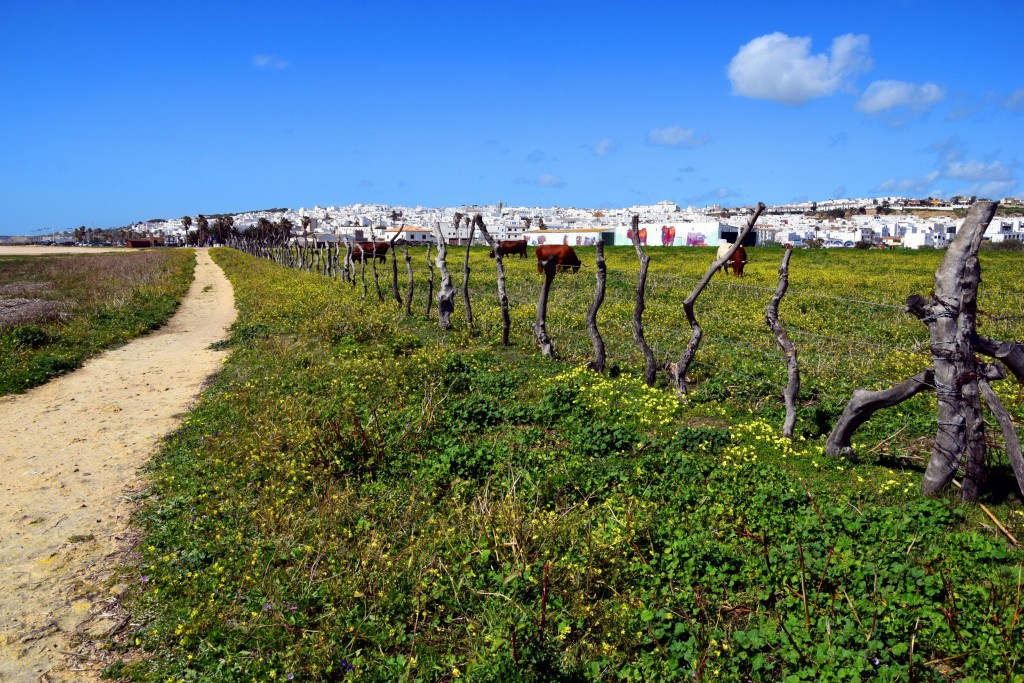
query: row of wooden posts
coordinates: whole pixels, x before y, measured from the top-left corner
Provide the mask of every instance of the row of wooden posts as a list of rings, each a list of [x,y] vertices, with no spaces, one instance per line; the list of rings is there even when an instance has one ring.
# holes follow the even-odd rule
[[[407,243],[400,241],[401,227],[386,244],[383,255],[377,253],[377,242],[364,246],[365,253],[358,252],[351,242],[323,246],[262,240],[241,236],[231,246],[256,256],[271,259],[283,265],[342,279],[354,287],[361,282],[363,299],[368,296],[369,288],[366,278],[366,260],[370,260],[374,285],[379,301],[385,300],[376,263],[390,252],[392,297],[411,316],[414,287],[412,262]],[[470,247],[478,231],[494,253],[497,273],[497,290],[502,322],[501,343],[508,346],[511,323],[502,250],[500,243],[490,233],[480,214],[470,217],[456,212],[454,220],[456,229],[464,222],[470,228],[463,263],[462,295],[467,322],[473,325],[473,314],[469,291],[470,270],[469,263]],[[687,392],[687,372],[699,346],[703,333],[694,312],[694,303],[714,274],[725,264],[752,229],[764,206],[760,204],[727,254],[713,263],[683,305],[692,330],[691,338],[680,360],[665,366],[672,386],[683,395]],[[431,262],[431,244],[427,243],[427,259],[429,274],[426,316],[430,316],[433,299],[435,264],[440,274],[440,286],[436,296],[439,327],[451,329],[451,317],[455,307],[455,290],[447,262],[447,247],[439,224],[435,224],[433,231],[437,246],[437,257]],[[645,381],[650,386],[654,386],[657,370],[655,355],[645,339],[642,317],[645,309],[645,289],[650,258],[640,243],[637,230],[639,217],[633,216],[631,238],[640,262],[640,272],[633,318],[634,337],[645,359]],[[598,240],[596,247],[596,270],[597,286],[594,299],[587,311],[586,327],[594,348],[594,359],[588,366],[595,371],[604,373],[607,363],[605,347],[597,322],[597,316],[604,299],[607,273],[602,240]],[[789,257],[788,252],[780,276],[780,289],[773,307],[769,307],[769,324],[778,336],[791,366],[792,389],[787,389],[787,437],[791,437],[795,415],[795,399],[799,386],[795,350],[778,321],[778,301],[784,293]],[[543,355],[553,359],[556,355],[553,341],[547,330],[547,305],[551,286],[557,271],[555,260],[551,258],[540,264],[544,274],[535,320],[531,326]],[[403,254],[408,277],[404,301],[399,290],[396,246]]]
[[[961,494],[963,500],[977,500],[986,475],[984,425],[979,397],[983,397],[1003,430],[1007,451],[1019,486],[1024,490],[1024,459],[1012,419],[990,387],[991,381],[1005,378],[1007,367],[1019,382],[1024,382],[1024,344],[980,338],[975,329],[976,302],[980,273],[977,254],[983,232],[995,213],[995,202],[976,202],[949,249],[935,277],[936,287],[930,302],[916,295],[909,298],[906,309],[929,327],[935,366],[886,391],[856,390],[829,437],[826,448],[828,456],[853,458],[852,434],[878,410],[896,405],[922,391],[935,389],[938,397],[938,432],[923,486],[924,493],[935,493],[946,488],[962,465],[965,471]],[[263,241],[241,237],[232,246],[290,267],[323,273],[357,286],[357,263],[363,298],[367,298],[366,261],[369,257],[378,300],[385,301],[377,266],[376,244],[358,259],[351,242],[323,247]],[[794,436],[800,382],[797,350],[779,319],[779,305],[787,290],[791,250],[786,249],[780,266],[778,286],[766,309],[765,320],[785,358],[788,378],[784,392],[785,412],[782,433],[787,439]],[[682,305],[692,334],[678,361],[665,364],[670,384],[683,396],[687,393],[687,374],[704,334],[695,312],[695,303],[716,272],[726,264],[753,228],[765,205],[760,203],[726,254],[713,262]],[[474,318],[469,293],[469,246],[478,230],[495,255],[498,297],[502,322],[501,345],[509,345],[510,318],[502,249],[478,213],[473,218],[457,213],[454,219],[456,229],[465,221],[470,231],[463,262],[462,296],[469,325]],[[434,265],[440,273],[440,285],[436,294],[438,325],[449,330],[455,306],[455,289],[447,263],[447,246],[439,223],[432,226],[438,254],[431,263],[431,245],[427,243],[428,285],[426,315],[430,317],[434,290]],[[644,382],[653,387],[657,371],[656,358],[644,335],[645,289],[650,258],[638,240],[638,216],[633,216],[631,237],[640,265],[632,323],[634,338],[645,359]],[[389,240],[392,297],[412,316],[413,268],[407,243],[400,241],[401,229]],[[596,243],[596,291],[586,315],[586,328],[594,349],[594,360],[587,365],[596,372],[605,372],[607,357],[596,319],[605,296],[606,276],[603,242]],[[540,264],[545,275],[532,328],[543,355],[555,359],[554,343],[546,327],[548,295],[557,270],[554,258]],[[399,290],[396,247],[403,253],[408,278],[404,301]],[[992,364],[978,362],[975,352],[998,360]]]

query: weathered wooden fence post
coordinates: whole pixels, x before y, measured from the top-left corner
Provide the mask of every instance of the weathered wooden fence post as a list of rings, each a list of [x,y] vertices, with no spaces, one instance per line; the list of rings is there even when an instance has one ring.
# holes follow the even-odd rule
[[[472,327],[473,323],[473,315],[469,291],[469,281],[471,269],[469,265],[470,249],[476,229],[476,222],[471,222],[468,216],[464,218],[469,227],[469,238],[466,245],[464,258],[463,271],[462,293],[466,312],[467,323]]]
[[[1024,379],[1024,346],[1019,342],[1001,342],[980,337],[976,332],[977,292],[980,281],[980,265],[977,254],[984,232],[995,213],[997,203],[983,200],[973,204],[936,272],[934,292],[929,301],[918,295],[908,296],[906,310],[928,326],[934,366],[890,390],[875,392],[856,390],[828,439],[825,452],[832,457],[855,455],[851,446],[852,433],[878,409],[895,405],[920,392],[935,388],[938,408],[938,428],[931,456],[922,483],[924,494],[935,494],[946,488],[962,464],[965,468],[960,498],[966,502],[977,502],[986,474],[984,463],[987,450],[981,404],[983,393],[1003,429],[1017,484],[1024,490],[1024,459],[1020,454],[1020,442],[1012,424],[1004,421],[1005,411],[987,383],[1005,377],[1007,367],[1021,383]],[[995,357],[1007,365],[981,363],[976,358],[976,352]]]
[[[400,307],[402,304],[402,299],[399,293],[398,282],[397,255],[395,248],[396,242],[406,226],[403,222],[401,226],[389,243],[389,251],[391,251],[392,279],[392,290],[393,296]]]
[[[779,305],[788,288],[788,274],[789,262],[793,252],[792,248],[787,248],[779,269],[779,284],[773,297],[767,307],[766,314],[766,323],[775,335],[778,343],[786,358],[788,375],[787,385],[784,391],[785,411],[785,417],[782,432],[785,438],[792,439],[795,427],[796,413],[796,400],[799,393],[800,380],[796,347],[790,339],[778,316]]]
[[[378,247],[376,239],[371,236],[373,246],[371,254],[372,261],[371,262],[374,281],[379,302],[384,302],[384,296],[379,281],[379,277],[377,265],[377,251]],[[364,250],[363,258],[365,259],[365,252]]]
[[[412,315],[412,309],[411,309],[414,291],[414,281],[411,257],[409,251],[408,246],[403,244],[402,249],[407,273],[408,283],[405,306],[406,315]]]
[[[656,378],[656,364],[654,354],[645,338],[642,321],[642,316],[645,309],[645,291],[648,268],[650,259],[643,249],[639,237],[639,215],[634,215],[631,220],[631,240],[636,251],[640,264],[639,278],[636,293],[636,299],[632,322],[635,341],[644,355],[645,361],[645,383],[649,386],[653,386]]]
[[[434,267],[430,255],[432,244],[427,242],[426,257],[429,276],[428,277],[428,291],[425,315],[429,318],[433,301],[434,279]]]
[[[595,360],[589,363],[588,367],[592,370],[600,373],[604,372],[606,364],[606,355],[605,346],[597,324],[597,315],[603,302],[605,294],[607,269],[604,254],[604,244],[602,239],[598,238],[596,244],[596,282],[595,297],[588,308],[586,320],[588,333],[594,348]]]
[[[361,248],[359,257],[360,267],[360,278],[363,290],[361,299],[366,300],[368,292],[368,287],[365,275],[366,252]]]
[[[451,328],[451,315],[454,309],[454,298],[455,292],[446,262],[446,246],[444,236],[440,227],[440,223],[436,222],[433,229],[437,241],[438,251],[435,263],[441,274],[441,284],[437,296],[439,320],[439,326],[446,330]]]
[[[684,303],[684,311],[692,332],[690,340],[680,359],[677,363],[668,363],[666,367],[671,382],[675,387],[678,393],[687,393],[686,374],[699,346],[703,333],[694,313],[694,305],[697,299],[719,268],[729,261],[742,242],[751,231],[758,218],[765,208],[764,203],[759,202],[758,206],[746,225],[738,234],[735,242],[721,258],[714,261]]]
[[[508,308],[508,298],[506,288],[506,282],[503,259],[503,253],[500,243],[491,236],[479,213],[474,218],[474,225],[480,229],[481,234],[491,249],[496,263],[498,295],[502,319],[502,346],[509,346],[510,318]]]
[[[542,264],[545,276],[538,303],[535,321],[532,326],[541,348],[541,354],[551,359],[556,359],[553,344],[546,331],[546,313],[549,291],[557,269],[555,257],[550,257]]]

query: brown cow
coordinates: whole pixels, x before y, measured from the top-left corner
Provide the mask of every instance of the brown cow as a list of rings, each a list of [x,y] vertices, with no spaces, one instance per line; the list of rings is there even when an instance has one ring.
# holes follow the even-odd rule
[[[741,245],[734,253],[731,260],[732,262],[733,274],[738,277],[742,277],[745,264],[747,263],[747,254],[745,248]]]
[[[361,242],[359,243],[354,243],[352,255],[353,260],[363,261],[369,258],[371,259],[375,257],[383,263],[386,259],[386,255],[389,246],[387,242]]]
[[[524,238],[520,240],[505,240],[499,241],[499,245],[502,251],[502,255],[520,254],[520,258],[527,258],[527,242]],[[490,259],[496,258],[493,249],[489,254]]]
[[[576,273],[582,265],[578,257],[572,247],[567,245],[542,245],[535,248],[535,253],[538,260],[538,272],[543,273],[546,260],[553,257],[555,259],[556,271],[564,271],[569,270],[573,273]]]

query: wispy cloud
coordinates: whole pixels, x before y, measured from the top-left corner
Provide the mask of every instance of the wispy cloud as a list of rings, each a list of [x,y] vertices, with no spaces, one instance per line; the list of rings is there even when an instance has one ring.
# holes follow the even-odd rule
[[[665,127],[651,130],[648,134],[648,140],[649,144],[678,148],[694,148],[704,145],[710,140],[710,136],[706,133],[698,135],[695,130],[679,127]]]
[[[697,205],[709,203],[718,203],[731,197],[739,196],[739,193],[727,187],[723,186],[708,192],[688,198],[687,201],[690,204]]]
[[[550,173],[544,173],[539,176],[535,182],[535,186],[543,188],[550,187],[560,188],[565,186],[565,182],[558,176]]]
[[[829,138],[829,142],[831,146],[838,146],[847,144],[848,140],[848,135],[845,131],[841,131]]]
[[[533,163],[538,163],[544,160],[545,156],[544,151],[540,149],[536,149],[528,154],[526,158],[528,162]]]
[[[1005,98],[1002,103],[1003,108],[1013,113],[1020,114],[1024,114],[1024,88],[1016,90]]]
[[[257,67],[269,69],[283,69],[287,67],[289,62],[273,54],[258,54],[253,57],[252,62]]]
[[[874,192],[885,195],[899,195],[922,196],[932,194],[934,183],[938,180],[940,176],[939,172],[932,172],[922,177],[898,179],[896,178],[886,180],[873,188]]]
[[[592,150],[598,157],[605,157],[613,153],[616,148],[612,138],[604,138],[593,146]]]
[[[833,39],[830,54],[811,54],[811,37],[792,37],[780,32],[774,32],[754,39],[741,47],[728,66],[728,75],[735,95],[793,105],[801,105],[812,99],[829,96],[841,90],[852,89],[852,78],[870,70],[874,64],[870,55],[870,41],[867,35],[846,34]]]
[[[884,181],[873,189],[878,193],[917,196],[940,196],[944,194],[938,187],[939,182],[954,187],[951,193],[999,199],[1013,193],[1020,185],[1015,173],[1016,163],[1006,164],[996,159],[982,160],[966,158],[966,146],[958,137],[951,137],[929,145],[925,151],[933,153],[937,156],[936,168],[923,176],[915,178],[895,178]]]
[[[893,80],[879,80],[871,83],[856,104],[858,110],[868,114],[876,114],[896,108],[903,108],[917,115],[927,112],[945,97],[945,90],[935,83],[914,84],[909,82]]]

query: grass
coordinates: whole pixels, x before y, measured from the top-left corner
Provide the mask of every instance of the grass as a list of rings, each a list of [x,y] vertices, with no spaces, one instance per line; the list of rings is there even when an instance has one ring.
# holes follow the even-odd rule
[[[78,367],[89,357],[163,325],[175,310],[190,285],[195,263],[194,253],[189,250],[157,250],[119,254],[95,254],[18,257],[0,257],[0,298],[23,300],[31,315],[0,318],[0,395],[22,392]]]
[[[361,289],[222,249],[213,252],[234,285],[240,316],[231,337],[232,355],[199,404],[150,466],[153,486],[139,519],[144,532],[138,565],[126,569],[134,631],[117,645],[133,655],[107,672],[130,680],[295,681],[874,680],[1020,680],[1022,551],[1010,547],[979,511],[947,497],[925,499],[917,493],[927,441],[936,429],[933,406],[925,395],[879,416],[858,433],[860,463],[824,459],[824,435],[851,387],[898,381],[926,361],[921,325],[895,308],[909,292],[928,292],[940,254],[828,252],[794,254],[792,288],[780,314],[797,336],[806,380],[795,441],[780,439],[779,379],[786,373],[762,322],[781,252],[756,249],[744,283],[717,279],[697,309],[708,332],[687,402],[638,380],[642,364],[628,339],[636,258],[629,249],[611,249],[609,295],[602,322],[614,371],[602,377],[581,369],[589,348],[581,326],[593,271],[556,281],[548,326],[565,361],[541,360],[526,328],[538,287],[534,263],[509,263],[514,329],[512,346],[499,347],[491,267],[481,249],[473,252],[475,330],[465,326],[457,300],[455,328],[445,333],[423,317],[423,290],[411,319],[389,301],[361,300]],[[662,358],[682,350],[680,302],[711,257],[701,250],[653,250],[649,319]],[[1019,262],[1006,254],[983,254],[982,327],[994,336],[1021,339]],[[1013,491],[992,491],[984,501],[1020,538],[1024,521]],[[1015,387],[998,388],[1018,420],[1024,407]],[[1005,477],[1005,457],[993,439],[992,464]]]

